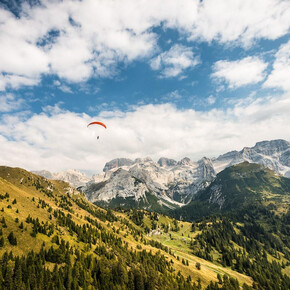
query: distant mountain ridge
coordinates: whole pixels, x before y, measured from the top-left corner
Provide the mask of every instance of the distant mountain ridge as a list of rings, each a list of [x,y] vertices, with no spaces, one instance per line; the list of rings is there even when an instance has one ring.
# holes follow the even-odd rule
[[[77,187],[82,186],[86,184],[90,181],[93,180],[83,173],[77,170],[73,169],[71,169],[62,172],[52,173],[46,170],[34,171],[32,172],[38,175],[42,176],[48,179],[59,180],[61,180],[67,182],[72,186]]]
[[[290,143],[284,140],[278,139],[279,140],[265,141],[259,142],[253,147],[245,147],[240,151],[234,151],[221,155],[217,158],[212,159],[216,171],[219,172],[223,170],[223,169],[232,165],[238,164],[244,161],[247,161],[251,163],[256,163],[264,165],[269,168],[286,177],[290,177]]]
[[[277,174],[272,170],[263,165],[252,163],[245,162],[229,167],[218,173],[214,181],[208,187],[196,194],[193,201],[181,208],[175,211],[174,215],[179,218],[189,220],[194,220],[207,215],[232,213],[240,216],[239,213],[250,208],[269,208],[283,214],[288,211],[290,203],[290,179]]]
[[[162,157],[156,162],[149,157],[132,160],[127,158],[117,158],[106,163],[102,173],[97,174],[90,178],[82,173],[75,170],[67,171],[63,173],[51,174],[52,179],[60,179],[68,182],[72,185],[81,189],[90,201],[98,203],[104,203],[108,205],[121,206],[126,205],[126,199],[130,199],[131,206],[133,200],[138,208],[141,202],[143,208],[150,208],[147,198],[149,195],[154,197],[155,206],[159,205],[170,209],[185,205],[191,201],[197,192],[207,187],[215,178],[217,174],[226,168],[246,161],[250,163],[255,163],[263,165],[286,177],[290,177],[290,142],[280,139],[276,140],[258,142],[254,147],[245,147],[240,151],[233,151],[223,154],[216,158],[208,158],[204,157],[196,162],[187,157],[178,161],[164,157]],[[47,178],[51,178],[47,172],[45,172]],[[43,175],[42,171],[36,173]]]

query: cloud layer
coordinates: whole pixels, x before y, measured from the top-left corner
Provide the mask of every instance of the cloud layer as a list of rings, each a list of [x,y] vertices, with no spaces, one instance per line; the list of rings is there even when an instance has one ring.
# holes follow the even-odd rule
[[[135,158],[148,155],[156,159],[162,156],[178,159],[187,156],[196,160],[205,155],[211,157],[227,151],[253,145],[260,140],[280,138],[290,139],[290,112],[289,60],[290,42],[283,44],[276,53],[272,68],[261,56],[250,56],[236,60],[220,60],[213,65],[212,78],[228,85],[232,89],[264,81],[264,88],[278,88],[284,91],[283,95],[255,99],[250,97],[231,104],[229,109],[212,109],[202,112],[191,109],[178,109],[173,104],[143,105],[127,111],[103,111],[97,116],[76,113],[56,107],[46,107],[41,114],[23,112],[15,113],[25,105],[24,100],[6,92],[7,89],[16,89],[26,86],[40,85],[44,76],[53,76],[54,86],[67,93],[74,92],[70,87],[71,83],[83,83],[91,78],[109,78],[117,75],[122,63],[127,65],[135,61],[144,61],[163,78],[186,78],[186,73],[200,62],[196,50],[202,55],[198,47],[201,42],[220,44],[226,47],[241,46],[246,49],[261,39],[275,40],[289,33],[290,2],[281,0],[205,0],[156,0],[152,1],[136,0],[42,0],[40,4],[31,7],[24,5],[18,18],[7,10],[0,8],[0,105],[0,164],[23,167],[31,170],[46,169],[54,171],[71,168],[95,171],[101,170],[106,161],[119,157]],[[171,102],[183,99],[182,89],[174,88],[168,93],[161,100]],[[225,100],[221,95],[213,96],[210,91],[204,100],[210,107]],[[86,124],[93,120],[103,120],[109,129],[95,127],[87,129]],[[166,42],[166,50],[162,51],[161,43],[168,40],[164,35],[173,29],[175,42]],[[270,75],[266,76],[266,70],[271,70]],[[211,59],[207,60],[205,54],[204,61],[210,63]],[[193,93],[200,93],[193,88]]]
[[[233,43],[249,46],[258,39],[276,39],[289,32],[290,6],[290,1],[266,0],[238,0],[234,1],[226,0],[214,1],[184,0],[180,1],[168,0],[165,5],[163,0],[148,1],[136,0],[90,0],[76,1],[72,0],[56,1],[43,0],[40,5],[30,7],[24,4],[19,18],[15,16],[10,12],[0,7],[0,90],[38,84],[43,75],[53,74],[69,82],[79,82],[84,81],[91,77],[110,77],[116,73],[118,63],[128,63],[138,59],[151,58],[158,50],[158,33],[152,30],[157,27],[177,30],[182,39],[212,42],[214,40],[224,44]],[[174,47],[167,52],[162,53],[150,64],[154,68],[164,65],[163,76],[179,76],[184,69],[191,66],[192,56],[190,51],[183,48],[182,54],[183,58],[174,63],[173,52],[183,47]]]
[[[252,146],[258,141],[279,138],[290,140],[290,101],[289,95],[275,96],[262,99],[252,99],[242,100],[235,104],[233,108],[226,111],[213,109],[208,112],[199,112],[191,109],[185,110],[180,110],[170,104],[140,106],[129,112],[111,111],[103,112],[97,116],[90,116],[86,114],[78,114],[67,111],[63,111],[57,107],[47,108],[45,112],[28,117],[22,116],[3,116],[0,127],[0,148],[1,154],[0,163],[12,166],[18,166],[33,170],[38,169],[48,169],[54,171],[70,168],[89,170],[93,172],[100,171],[106,162],[114,158],[121,157],[135,158],[145,156],[150,156],[156,159],[162,156],[178,159],[187,156],[195,160],[205,156],[212,157],[231,150],[240,149],[245,146]],[[98,126],[87,128],[88,121],[101,120],[106,123],[108,129]],[[96,139],[99,134],[100,139]]]

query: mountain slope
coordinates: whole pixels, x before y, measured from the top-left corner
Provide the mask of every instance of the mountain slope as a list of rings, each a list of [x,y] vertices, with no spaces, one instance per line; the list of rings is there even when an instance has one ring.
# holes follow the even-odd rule
[[[80,289],[128,289],[196,289],[198,277],[203,288],[212,281],[218,281],[216,277],[222,268],[191,255],[187,266],[175,253],[174,249],[154,242],[153,238],[134,220],[132,210],[127,213],[108,211],[97,207],[87,201],[84,196],[64,182],[52,181],[18,168],[0,167],[0,195],[1,201],[0,222],[0,257],[1,261],[0,274],[0,288],[31,289]],[[251,278],[225,268],[222,271],[229,276],[237,279],[242,283],[251,284]],[[195,266],[197,260],[202,266],[200,271]]]
[[[87,197],[90,201],[103,206],[114,208],[118,207],[131,208],[141,208],[151,210],[163,211],[164,208],[173,209],[178,206],[166,196],[157,198],[152,192],[145,182],[130,173],[132,171],[127,171],[121,168],[111,174],[110,178],[104,182],[88,184],[85,191]]]
[[[259,284],[262,289],[289,289],[290,285],[290,200],[290,179],[278,175],[273,171],[261,165],[245,162],[231,167],[219,173],[214,181],[205,189],[199,192],[191,203],[173,212],[173,216],[183,219],[194,221],[193,226],[193,231],[199,231],[191,245],[194,254],[205,259],[219,263],[224,266],[228,266],[242,273],[252,276],[255,282]],[[257,272],[265,274],[260,277]]]
[[[205,189],[199,192],[195,197],[194,201],[185,206],[181,210],[176,210],[176,214],[186,215],[187,220],[211,214],[220,213],[226,213],[232,211],[237,211],[249,206],[256,204],[259,205],[267,205],[271,204],[276,207],[278,212],[285,212],[290,202],[290,179],[278,175],[273,171],[261,165],[244,162],[243,163],[227,168],[218,174],[214,181]],[[194,209],[198,207],[198,211]]]

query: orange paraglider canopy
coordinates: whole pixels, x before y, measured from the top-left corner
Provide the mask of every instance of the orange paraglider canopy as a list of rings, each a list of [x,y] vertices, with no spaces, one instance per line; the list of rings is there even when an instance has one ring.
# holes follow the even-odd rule
[[[89,126],[95,124],[103,126],[105,128],[107,128],[105,124],[101,122],[97,121],[93,122],[92,122],[87,125],[88,128]]]

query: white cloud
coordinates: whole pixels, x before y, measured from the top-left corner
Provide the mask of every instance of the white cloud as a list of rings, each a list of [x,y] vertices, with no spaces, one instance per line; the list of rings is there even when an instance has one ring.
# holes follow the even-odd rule
[[[53,83],[53,85],[57,87],[62,91],[65,93],[73,93],[72,89],[68,86],[65,84],[64,84],[57,80],[56,79]]]
[[[264,84],[264,87],[276,87],[286,91],[290,91],[290,41],[288,41],[288,43],[281,45],[281,46],[276,54],[276,58],[273,65],[273,69],[271,73],[268,77]]]
[[[65,93],[73,93],[72,89],[68,86],[63,84],[64,85],[59,86],[59,89]]]
[[[70,168],[77,168],[85,170],[100,171],[106,162],[114,158],[121,157],[135,158],[142,156],[152,156],[155,160],[162,156],[178,159],[189,155],[194,161],[204,156],[212,157],[234,149],[240,150],[243,146],[253,146],[257,141],[281,138],[290,141],[290,98],[288,93],[282,96],[265,97],[260,99],[249,98],[246,102],[238,102],[233,108],[226,111],[215,109],[205,112],[201,112],[190,109],[180,110],[169,104],[140,106],[129,112],[113,111],[103,112],[96,116],[90,116],[86,114],[79,114],[61,110],[57,107],[51,107],[43,113],[14,119],[12,115],[1,120],[0,127],[0,164],[23,167],[29,169],[48,169],[54,171]],[[86,128],[87,123],[93,120],[100,120],[106,122],[107,130],[100,126]],[[100,139],[95,138],[100,134]]]
[[[40,5],[30,6],[24,5],[20,17],[16,17],[11,13],[0,7],[0,74],[24,79],[13,87],[15,88],[32,80],[39,80],[43,74],[55,74],[64,79],[71,82],[77,82],[84,81],[91,77],[111,77],[117,73],[117,66],[119,62],[131,62],[135,60],[150,57],[157,49],[158,34],[152,30],[156,27],[177,29],[181,37],[186,37],[193,40],[197,39],[210,42],[214,40],[227,44],[231,43],[249,46],[253,41],[261,39],[276,39],[289,32],[290,6],[290,1],[268,0],[221,0],[217,1],[213,0],[202,1],[196,0],[168,0],[164,6],[164,0],[147,1],[139,0],[91,0],[75,1],[71,0],[59,1],[42,0]],[[164,66],[163,75],[168,76],[180,75],[188,66],[187,62],[191,60],[190,52],[185,52],[184,59],[177,59],[165,52],[161,60],[155,59],[155,67]],[[10,85],[2,82],[2,88]]]
[[[213,105],[216,101],[216,97],[215,97],[211,95],[207,98],[206,99],[206,100],[209,105]]]
[[[18,99],[12,94],[7,94],[1,95],[0,93],[0,113],[5,113],[14,111],[19,109],[22,108],[23,103],[23,99],[19,98]]]
[[[193,28],[190,34],[190,39],[202,39],[208,41],[216,40],[222,43],[237,43],[245,46],[249,46],[256,40],[263,38],[272,40],[281,37],[289,32],[290,6],[290,1],[268,0],[233,0],[207,0],[205,1],[200,1],[198,12],[194,21]]]
[[[175,90],[167,94],[163,97],[162,98],[163,102],[164,101],[172,102],[181,100],[183,97],[181,93],[177,90]]]
[[[211,76],[217,79],[226,81],[229,85],[230,88],[234,88],[242,86],[251,84],[255,84],[261,81],[265,78],[265,71],[268,64],[261,59],[257,57],[247,57],[240,60],[234,61],[230,61],[222,60],[215,63],[213,67],[213,72]]]
[[[7,88],[11,88],[16,89],[22,86],[32,86],[37,85],[40,81],[40,79],[38,78],[29,77],[13,74],[0,74],[0,91],[5,91]]]
[[[161,70],[161,77],[167,78],[181,76],[184,72],[186,70],[195,66],[199,63],[199,59],[194,54],[191,48],[178,44],[176,44],[167,51],[160,54],[156,57],[151,60],[150,65],[153,70]]]

